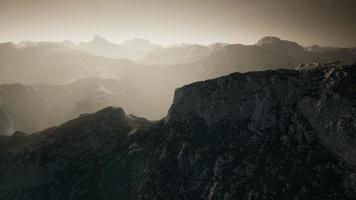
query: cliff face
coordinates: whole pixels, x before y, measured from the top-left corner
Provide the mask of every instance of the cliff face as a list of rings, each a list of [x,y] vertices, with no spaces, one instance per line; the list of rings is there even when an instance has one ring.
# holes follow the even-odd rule
[[[212,80],[196,83],[176,90],[175,99],[171,108],[164,128],[165,138],[160,144],[160,153],[155,159],[159,161],[154,170],[162,172],[149,180],[156,180],[147,185],[157,185],[156,191],[161,191],[164,199],[319,199],[342,199],[354,197],[355,165],[355,141],[356,71],[354,66],[325,66],[316,69],[296,71],[284,70],[235,74]]]
[[[271,130],[275,130],[286,120],[290,120],[289,127],[292,123],[301,124],[296,119],[301,119],[315,131],[324,144],[329,147],[336,148],[338,153],[343,149],[342,155],[351,162],[356,164],[351,155],[352,149],[350,149],[354,144],[353,138],[356,125],[354,118],[356,114],[355,108],[356,104],[356,71],[353,66],[323,66],[306,70],[301,69],[297,71],[285,70],[258,72],[253,72],[242,74],[236,73],[225,77],[193,84],[176,90],[175,99],[168,115],[169,122],[178,122],[188,116],[194,116],[203,122],[206,127],[214,126],[222,121],[229,121],[233,123],[244,121],[247,129],[258,132]]]
[[[29,136],[18,133],[10,137],[0,137],[0,143],[13,145],[2,145],[0,152],[0,199],[171,199],[354,199],[356,195],[355,151],[356,117],[356,66],[338,66],[334,65],[315,68],[307,70],[283,70],[232,74],[221,78],[196,83],[177,89],[174,101],[167,117],[159,122],[149,122],[140,118],[125,115],[122,110],[109,108],[97,113],[83,116],[57,127]]]

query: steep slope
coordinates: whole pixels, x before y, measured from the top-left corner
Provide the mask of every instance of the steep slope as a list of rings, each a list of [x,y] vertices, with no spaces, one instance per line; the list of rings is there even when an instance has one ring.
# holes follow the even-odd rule
[[[128,150],[127,135],[137,128],[149,126],[149,121],[125,115],[122,109],[109,107],[93,115],[85,115],[61,125],[30,136],[23,135],[18,133],[6,138],[0,138],[0,144],[10,144],[14,146],[1,146],[0,181],[0,199],[117,199],[132,199],[131,190],[135,185],[132,184],[136,176],[135,170],[144,159],[129,159]]]
[[[214,78],[236,72],[259,71],[269,69],[277,69],[282,68],[293,69],[299,65],[305,63],[338,61],[345,62],[356,61],[356,50],[352,48],[329,48],[322,51],[309,51],[294,42],[284,40],[274,37],[265,37],[254,45],[228,44],[217,43],[209,46],[197,45],[184,45],[164,48],[160,48],[143,39],[136,39],[119,44],[113,44],[98,36],[86,45],[102,48],[110,54],[120,54],[121,49],[116,51],[116,47],[140,54],[141,58],[136,62],[128,60],[107,58],[94,55],[92,51],[85,47],[86,51],[79,51],[77,45],[68,41],[58,43],[48,42],[42,42],[36,43],[26,42],[15,45],[11,43],[0,44],[0,83],[12,83],[20,81],[24,84],[44,83],[59,84],[67,83],[85,77],[98,77],[119,79],[122,84],[130,86],[145,101],[145,105],[139,107],[133,106],[131,110],[125,105],[120,105],[132,113],[152,119],[159,119],[165,116],[172,101],[175,88],[198,81]],[[90,110],[90,104],[83,102],[78,105],[78,112],[85,107]],[[130,95],[120,97],[128,99]],[[8,120],[5,124],[12,124]],[[145,59],[141,59],[147,53]],[[142,54],[141,49],[146,53]]]
[[[108,108],[94,114],[85,115],[62,125],[28,136],[18,133],[10,137],[6,136],[0,137],[0,144],[10,143],[14,145],[0,148],[0,199],[178,199],[354,199],[356,195],[355,159],[356,101],[356,65],[345,66],[333,65],[304,70],[283,70],[243,73],[237,73],[216,79],[196,83],[176,89],[175,98],[168,115],[164,120],[152,123],[135,117],[126,116],[121,109]]]
[[[152,171],[146,182],[147,189],[153,197],[158,190],[161,199],[350,199],[355,198],[355,159],[356,98],[355,94],[356,76],[356,66],[337,66],[320,68],[307,71],[296,71],[284,70],[235,74],[212,80],[196,83],[176,90],[175,100],[170,110],[165,126],[165,136],[162,140],[156,158],[157,162],[149,167]]]

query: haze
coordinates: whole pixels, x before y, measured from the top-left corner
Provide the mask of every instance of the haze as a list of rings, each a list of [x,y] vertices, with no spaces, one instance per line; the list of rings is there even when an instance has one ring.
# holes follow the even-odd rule
[[[95,35],[101,35],[113,42],[119,43],[125,40],[137,37],[148,39],[152,42],[165,45],[175,43],[194,43],[207,44],[217,42],[252,44],[265,35],[271,35],[298,42],[303,45],[319,44],[325,46],[341,46],[345,47],[356,46],[356,12],[354,12],[356,1],[348,0],[270,0],[260,1],[222,0],[216,1],[190,0],[174,1],[156,0],[144,1],[132,0],[128,1],[110,0],[101,1],[87,0],[1,0],[0,5],[0,42],[30,40],[41,41],[45,40],[58,41],[66,40],[79,41],[88,41]]]
[[[128,1],[108,0],[104,1],[84,0],[0,0],[0,134],[11,135],[17,130],[31,133],[63,123],[85,113],[92,113],[109,106],[122,107],[126,113],[153,120],[165,118],[172,104],[176,89],[198,81],[216,78],[233,73],[281,69],[281,68],[293,70],[302,67],[320,66],[326,63],[356,63],[356,26],[355,1],[285,0],[236,0],[176,1],[158,0],[142,1],[132,0]]]

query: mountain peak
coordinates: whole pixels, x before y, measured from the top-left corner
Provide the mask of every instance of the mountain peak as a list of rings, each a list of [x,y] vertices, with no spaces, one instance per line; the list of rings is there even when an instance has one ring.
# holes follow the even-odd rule
[[[299,58],[304,56],[304,48],[297,43],[292,41],[284,40],[281,39],[277,37],[272,36],[268,36],[260,39],[256,44],[258,46],[262,46],[260,47],[266,48],[272,51],[278,51],[287,52],[289,56],[291,56],[294,58]]]
[[[108,41],[104,38],[98,35],[95,35],[92,41],[94,43],[108,43]]]
[[[274,36],[267,36],[262,38],[255,44],[261,46],[265,44],[269,44],[283,41],[279,38]]]
[[[134,42],[143,43],[150,43],[150,41],[146,39],[142,38],[134,38],[130,40],[126,40],[124,43]]]
[[[159,46],[155,44],[152,44],[149,40],[141,38],[132,38],[134,39],[124,41],[121,45],[126,48],[129,49],[137,51],[150,51]]]
[[[0,48],[7,49],[15,49],[16,47],[16,45],[12,42],[7,42],[3,43],[0,43]]]
[[[108,115],[117,117],[122,118],[126,118],[126,115],[124,111],[121,107],[116,107],[111,106],[107,107],[101,110],[96,113],[97,116],[103,116]]]

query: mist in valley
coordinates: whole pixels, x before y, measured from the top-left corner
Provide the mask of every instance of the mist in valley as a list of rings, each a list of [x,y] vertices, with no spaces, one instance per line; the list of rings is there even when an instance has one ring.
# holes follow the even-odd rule
[[[17,129],[28,133],[34,132],[57,125],[74,118],[84,113],[92,113],[109,106],[116,106],[124,108],[127,113],[153,120],[159,120],[165,116],[172,102],[175,89],[194,82],[218,77],[235,72],[257,71],[283,68],[294,69],[303,63],[328,62],[338,61],[346,63],[356,61],[356,48],[319,48],[315,50],[310,47],[304,47],[296,43],[275,37],[264,37],[252,45],[217,43],[209,45],[186,44],[169,46],[160,46],[143,39],[135,39],[119,44],[112,43],[101,37],[95,36],[91,42],[77,44],[69,41],[59,42],[22,42],[15,44],[10,42],[0,44],[0,64],[1,68],[0,81],[0,110],[2,121],[1,131],[9,135]]]
[[[0,200],[7,200],[112,200],[189,200],[316,199],[321,200],[356,199],[356,11],[356,1],[350,0],[99,0],[0,0]]]

